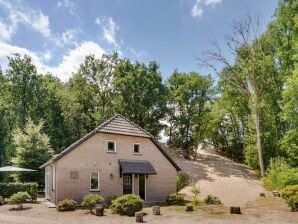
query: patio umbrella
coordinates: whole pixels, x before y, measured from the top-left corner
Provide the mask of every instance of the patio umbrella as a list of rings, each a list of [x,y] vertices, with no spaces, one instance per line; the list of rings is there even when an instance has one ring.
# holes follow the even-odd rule
[[[29,169],[17,167],[11,166],[7,166],[3,167],[0,167],[0,172],[24,172],[33,171],[37,171],[35,170]]]

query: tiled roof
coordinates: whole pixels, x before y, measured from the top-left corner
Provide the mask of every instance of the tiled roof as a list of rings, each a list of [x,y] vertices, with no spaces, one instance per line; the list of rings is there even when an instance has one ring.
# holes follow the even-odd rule
[[[155,170],[150,162],[145,160],[119,160],[120,170],[121,174],[157,174]]]
[[[160,151],[169,161],[176,169],[177,171],[181,170],[179,167],[171,158],[159,144],[155,141],[153,136],[148,132],[137,125],[131,121],[119,114],[116,114],[116,115],[112,117],[104,122],[99,126],[90,132],[74,143],[68,147],[59,154],[54,156],[48,161],[39,167],[40,168],[44,168],[53,162],[58,160],[73,150],[78,146],[89,139],[90,138],[94,135],[99,132],[106,133],[120,134],[125,135],[136,136],[150,138],[150,139],[153,143]]]
[[[105,122],[100,126],[99,126],[97,130],[100,132],[109,133],[119,134],[135,136],[148,137],[152,137],[152,135],[132,122],[128,120],[124,117],[121,115],[117,114],[110,119]]]

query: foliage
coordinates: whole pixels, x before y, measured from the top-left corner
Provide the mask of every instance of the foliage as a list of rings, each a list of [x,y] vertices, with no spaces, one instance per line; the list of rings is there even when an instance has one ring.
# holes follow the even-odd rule
[[[98,204],[102,203],[104,199],[100,194],[91,193],[87,193],[89,194],[85,195],[81,204],[81,206],[82,206],[89,209],[92,214],[92,209]]]
[[[105,197],[106,203],[107,208],[110,208],[111,204],[112,206],[113,201],[119,197],[118,195],[109,195],[111,196],[107,196],[106,199]]]
[[[21,204],[27,202],[27,200],[30,200],[31,198],[29,194],[27,193],[29,192],[19,192],[14,194],[8,199],[8,203],[11,204]]]
[[[191,191],[193,194],[194,195],[192,199],[192,203],[196,206],[199,204],[200,200],[199,201],[200,188],[198,186],[194,185],[193,184]]]
[[[293,168],[287,163],[285,159],[281,158],[275,158],[270,161],[270,165],[269,167],[267,176],[265,178],[265,182],[268,187],[272,189],[282,189],[290,185],[294,185],[298,184],[298,168]]]
[[[159,66],[157,62],[153,61],[147,65],[136,62],[135,64],[128,60],[122,60],[115,70],[115,88],[117,93],[116,110],[155,136],[157,137],[163,126],[160,121],[165,118],[167,93],[166,94],[166,89],[162,82],[162,77],[159,71]]]
[[[176,177],[177,192],[178,191],[179,191],[185,187],[189,184],[189,175],[187,173],[183,172],[179,172]]]
[[[57,203],[57,210],[60,211],[71,211],[75,210],[77,202],[73,200],[69,199],[65,199],[60,201]]]
[[[26,192],[29,194],[32,201],[36,201],[37,200],[38,192],[38,184],[36,183],[0,183],[0,195],[1,195],[5,198],[7,198],[19,192]]]
[[[128,194],[118,197],[117,199],[113,200],[111,207],[110,207],[113,213],[116,213],[121,215],[134,216],[135,212],[142,210],[143,206],[143,201],[139,196],[132,194]]]
[[[297,204],[298,202],[298,185],[291,185],[289,186],[288,186],[282,190],[282,198],[284,198],[287,203],[291,208],[293,210],[295,208],[295,204]]]
[[[15,165],[22,167],[33,169],[38,171],[26,173],[22,172],[18,174],[20,181],[25,182],[38,182],[39,185],[43,186],[44,182],[43,177],[44,175],[42,171],[40,171],[39,166],[49,160],[53,153],[53,152],[49,144],[49,139],[47,135],[42,132],[43,122],[38,123],[40,124],[35,125],[32,120],[28,120],[25,126],[24,130],[17,129],[13,136],[13,141],[16,148],[16,156],[12,160]]]
[[[208,113],[208,109],[207,104],[211,97],[212,93],[211,89],[212,85],[212,79],[208,76],[204,76],[194,72],[188,73],[180,73],[176,71],[168,78],[167,86],[169,93],[168,114],[170,126],[168,128],[167,132],[169,136],[169,143],[184,150],[185,153],[190,154],[195,148],[196,150],[199,143],[204,142],[206,126],[205,118]]]
[[[1,195],[0,197],[0,206],[5,204],[5,201],[3,197]]]
[[[208,204],[221,204],[221,203],[220,199],[216,196],[212,195],[207,195],[207,196],[204,200],[205,203]]]
[[[169,205],[184,205],[185,203],[184,196],[186,195],[182,194],[175,193],[168,195],[166,198],[166,203]]]

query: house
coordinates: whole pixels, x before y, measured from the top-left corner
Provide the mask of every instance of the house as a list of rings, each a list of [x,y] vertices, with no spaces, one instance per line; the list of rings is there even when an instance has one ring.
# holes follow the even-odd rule
[[[45,169],[46,198],[55,203],[63,199],[69,198],[79,201],[89,192],[99,193],[105,197],[113,195],[135,194],[140,196],[146,202],[155,202],[164,201],[166,196],[171,193],[176,192],[176,174],[180,169],[159,144],[155,141],[153,136],[149,133],[121,115],[117,114],[106,121],[98,127],[71,145],[59,154],[54,157],[40,167]]]

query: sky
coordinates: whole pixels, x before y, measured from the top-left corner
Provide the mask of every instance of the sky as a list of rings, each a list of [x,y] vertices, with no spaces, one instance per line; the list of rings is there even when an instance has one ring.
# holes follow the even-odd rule
[[[266,24],[271,20],[279,0],[108,0],[83,0],[79,1],[63,0],[15,0],[0,0],[0,65],[3,70],[7,69],[8,57],[15,53],[26,54],[32,57],[33,62],[36,66],[39,73],[45,73],[49,72],[58,77],[63,81],[67,81],[83,61],[86,55],[93,54],[99,57],[104,53],[108,54],[114,51],[118,51],[121,57],[129,58],[130,60],[147,63],[155,59],[160,65],[161,73],[165,80],[175,69],[181,72],[195,71],[206,75],[209,71],[199,67],[196,59],[201,56],[204,51],[210,48],[212,41],[216,41],[224,50],[225,42],[225,34],[229,33],[230,29],[229,25],[233,20],[242,18],[249,13],[255,13],[261,16],[265,30]]]

